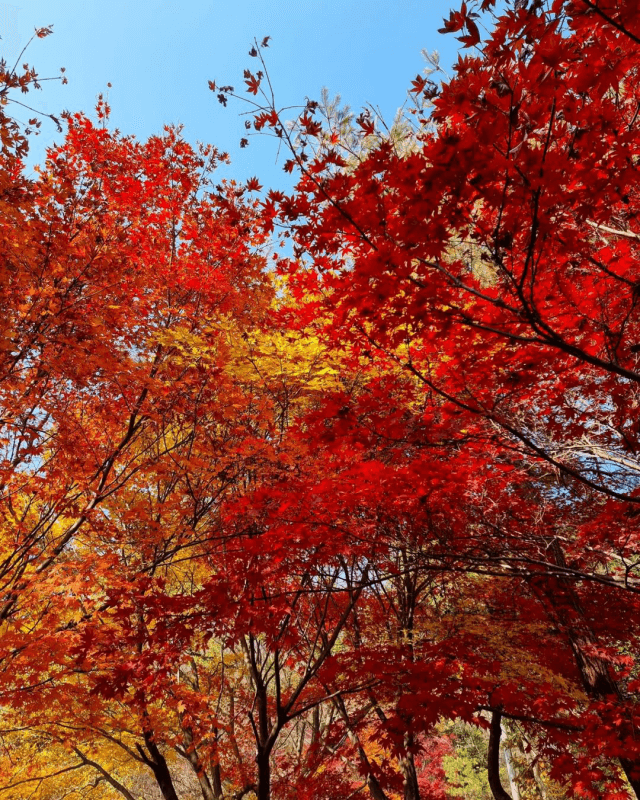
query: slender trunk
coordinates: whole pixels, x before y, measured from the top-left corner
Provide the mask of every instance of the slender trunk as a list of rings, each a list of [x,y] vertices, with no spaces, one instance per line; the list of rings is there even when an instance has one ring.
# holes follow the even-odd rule
[[[257,800],[270,800],[270,752],[261,748],[258,752],[256,759],[258,776],[257,793]]]
[[[492,715],[488,751],[488,782],[495,800],[511,800],[509,795],[502,786],[500,778],[500,750],[501,728],[501,713],[494,711]]]
[[[165,759],[154,744],[150,748],[147,742],[147,747],[152,758],[147,760],[147,765],[152,769],[155,778],[164,800],[179,800]]]
[[[252,721],[256,741],[257,787],[256,794],[258,800],[270,800],[270,780],[271,776],[270,763],[270,755],[278,734],[278,727],[272,728],[269,717],[267,689],[260,673],[254,665],[255,703],[257,714],[257,725]]]
[[[376,777],[371,770],[371,765],[367,755],[361,743],[356,731],[351,724],[346,707],[342,698],[338,695],[333,701],[334,706],[343,720],[349,737],[356,748],[364,771],[366,775],[366,781],[372,800],[389,800]]]
[[[230,691],[229,700],[229,729],[228,733],[232,748],[233,753],[236,759],[244,786],[250,783],[246,767],[242,755],[240,751],[235,732],[235,697],[233,691]]]
[[[533,755],[528,755],[528,751],[532,749],[529,742],[523,737],[521,743],[521,749],[525,759],[532,773],[540,795],[541,800],[547,800],[547,794],[544,782],[542,778],[538,763],[539,756],[534,752]]]
[[[216,761],[212,767],[212,781],[213,789],[215,800],[222,800],[223,796],[222,780],[221,775],[221,767],[219,761]]]
[[[211,782],[213,793],[215,800],[222,800],[223,794],[221,771],[221,767],[219,757],[218,744],[220,736],[219,730],[214,726],[212,731],[216,744],[216,751],[209,756],[209,773],[211,777]]]
[[[504,745],[503,750],[504,758],[511,791],[512,800],[520,800],[520,795],[516,777],[515,767],[514,766],[510,748]],[[504,736],[504,729],[501,725],[501,732]]]
[[[173,785],[169,771],[165,762],[162,766],[157,769],[154,769],[154,774],[164,800],[179,800],[178,796]]]
[[[405,754],[401,760],[401,766],[404,777],[404,800],[420,800],[420,794],[415,763],[414,755],[410,748],[414,743],[413,734],[407,733],[404,738],[404,744],[406,749]]]
[[[319,705],[314,707],[312,714],[312,731],[311,744],[315,749],[318,745],[320,740],[320,709]]]
[[[183,722],[184,716],[182,714],[181,721],[184,734],[186,756],[198,779],[203,797],[203,800],[218,800],[216,795],[197,751],[195,744],[192,728]]]
[[[369,773],[367,777],[367,786],[369,790],[372,800],[389,800],[388,796],[385,793],[377,779],[373,774]]]
[[[194,750],[188,753],[188,759],[198,779],[200,786],[203,800],[217,800],[220,795],[216,795],[206,772],[198,756],[197,752]]]
[[[150,727],[146,727],[142,734],[145,741],[146,750],[139,744],[136,745],[143,762],[151,769],[153,773],[164,800],[179,800],[171,776],[166,760],[160,751],[155,741],[154,736]],[[144,712],[145,725],[149,726],[148,713]]]

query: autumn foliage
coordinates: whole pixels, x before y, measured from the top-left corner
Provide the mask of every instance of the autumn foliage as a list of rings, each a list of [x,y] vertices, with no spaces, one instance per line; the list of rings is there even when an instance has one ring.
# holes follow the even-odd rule
[[[10,798],[197,798],[437,800],[464,798],[640,798],[640,559],[639,291],[640,15],[632,0],[524,0],[499,11],[485,0],[453,10],[442,31],[458,35],[463,49],[453,79],[439,84],[421,74],[410,84],[411,112],[389,132],[366,110],[349,127],[314,101],[287,123],[271,92],[264,54],[270,38],[254,44],[244,79],[252,111],[250,134],[274,133],[290,151],[283,168],[297,177],[292,194],[262,190],[259,180],[215,183],[214,166],[227,157],[211,147],[192,148],[175,127],[143,143],[108,129],[108,108],[100,102],[97,123],[80,113],[66,117],[66,135],[31,180],[22,164],[26,139],[8,115],[0,116],[0,279],[3,307],[0,335],[0,796]],[[225,106],[235,90],[209,84]],[[3,97],[23,84],[5,72]]]

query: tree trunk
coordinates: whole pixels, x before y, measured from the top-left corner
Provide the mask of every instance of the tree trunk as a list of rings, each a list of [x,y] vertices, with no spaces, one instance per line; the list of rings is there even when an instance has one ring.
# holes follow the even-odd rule
[[[527,755],[527,749],[532,750],[529,742],[523,737],[521,744],[521,749],[525,759],[531,770],[541,798],[541,800],[547,800],[548,796],[539,767],[538,762],[539,755],[534,752],[532,756]]]
[[[195,747],[193,732],[190,726],[185,725],[181,722],[183,728],[186,748],[186,756],[194,771],[198,779],[203,797],[203,800],[216,800],[221,796],[215,794],[213,788]]]
[[[542,800],[547,800],[548,796],[546,790],[540,771],[538,764],[534,763],[532,767],[532,771],[534,776],[534,779],[538,787]]]
[[[511,750],[507,747],[503,747],[503,753],[506,767],[512,796],[512,800],[520,800],[520,796],[513,760],[511,756]]]
[[[221,775],[221,767],[219,762],[213,763],[212,772],[212,780],[214,796],[216,800],[222,800],[223,796],[222,780]]]
[[[172,780],[166,761],[162,755],[159,755],[159,761],[152,761],[149,765],[153,772],[157,783],[163,796],[164,800],[179,800],[174,786]]]
[[[488,780],[493,796],[495,800],[511,800],[510,796],[504,789],[501,784],[500,775],[500,750],[501,728],[501,713],[494,711],[492,714],[488,752]]]
[[[407,732],[404,743],[406,750],[405,754],[401,760],[401,766],[404,777],[404,800],[420,800],[420,794],[415,763],[414,754],[410,749],[414,742],[413,735]]]
[[[164,800],[179,800],[178,796],[176,792],[166,760],[159,750],[155,742],[151,731],[147,730],[143,734],[148,753],[147,754],[140,745],[136,745],[144,763],[153,771],[153,773]]]
[[[221,794],[216,794],[207,774],[199,761],[196,753],[193,753],[194,758],[189,758],[196,773],[200,786],[203,798],[203,800],[218,800],[221,796]]]
[[[373,774],[369,773],[367,776],[367,786],[369,790],[372,800],[389,800],[388,796],[385,793],[377,779]]]
[[[356,747],[360,760],[365,772],[367,784],[372,800],[389,800],[379,782],[371,770],[371,765],[366,753],[361,743],[356,731],[351,724],[345,704],[341,696],[337,696],[333,701],[334,705],[345,724],[349,738]]]
[[[270,800],[270,752],[260,749],[256,758],[258,776],[257,787],[257,800]]]

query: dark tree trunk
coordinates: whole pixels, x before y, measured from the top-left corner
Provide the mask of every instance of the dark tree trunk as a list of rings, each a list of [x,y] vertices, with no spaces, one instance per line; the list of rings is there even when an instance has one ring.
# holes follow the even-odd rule
[[[420,800],[420,794],[415,763],[414,754],[410,749],[414,743],[413,735],[409,732],[405,737],[405,744],[406,752],[401,761],[401,766],[404,777],[404,800]]]
[[[390,800],[386,794],[380,785],[377,779],[374,775],[370,773],[367,777],[367,786],[369,790],[372,800]]]
[[[372,800],[389,800],[379,782],[371,770],[371,764],[355,730],[351,724],[345,704],[341,696],[337,696],[333,701],[334,705],[345,724],[349,737],[357,749],[361,763],[366,775],[367,787],[371,796]]]
[[[153,768],[154,774],[164,800],[179,800],[178,796],[173,785],[171,777],[165,761],[165,763],[157,768]]]
[[[203,800],[217,800],[222,794],[216,794],[202,763],[196,748],[192,728],[188,725],[182,724],[183,728],[186,748],[186,756],[194,771],[198,779],[203,797]]]
[[[258,777],[257,792],[257,800],[270,800],[270,752],[261,749],[256,757]]]
[[[173,784],[166,760],[157,747],[150,732],[145,732],[144,736],[148,754],[138,744],[138,749],[145,763],[149,766],[153,773],[164,800],[179,800],[177,793]]]
[[[267,690],[262,677],[256,669],[255,673],[257,725],[252,721],[256,738],[257,788],[256,792],[257,800],[270,800],[271,795],[270,788],[271,771],[270,766],[270,755],[276,740],[279,730],[276,726],[272,729],[269,718]]]
[[[215,800],[222,800],[223,796],[222,780],[221,775],[221,767],[219,762],[213,763],[212,772],[212,782]]]
[[[176,792],[166,759],[158,749],[152,740],[148,742],[146,734],[145,739],[147,745],[147,749],[151,758],[147,758],[146,762],[153,772],[155,778],[164,800],[180,800]]]
[[[493,712],[491,722],[489,743],[487,768],[488,772],[488,782],[495,800],[511,800],[510,796],[502,786],[500,778],[500,750],[501,728],[501,719],[502,715],[498,712]]]

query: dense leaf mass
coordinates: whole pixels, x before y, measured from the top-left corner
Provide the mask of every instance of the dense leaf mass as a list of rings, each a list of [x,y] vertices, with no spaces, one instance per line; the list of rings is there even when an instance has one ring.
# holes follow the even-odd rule
[[[298,176],[293,193],[261,192],[260,180],[213,184],[212,171],[225,154],[189,146],[175,127],[143,143],[108,130],[103,102],[95,124],[82,114],[67,117],[67,134],[32,180],[23,172],[24,136],[8,117],[0,115],[0,279],[3,307],[0,335],[0,798],[325,799],[640,798],[640,368],[640,14],[633,0],[520,0],[499,11],[485,0],[453,10],[442,31],[458,34],[464,49],[453,78],[439,86],[420,75],[411,83],[412,113],[389,132],[366,110],[350,125],[347,113],[309,100],[290,124],[275,105],[263,55],[269,36],[248,53],[262,69],[244,73],[253,113],[245,130],[275,133],[290,151],[284,167]],[[275,230],[292,244],[292,258],[272,254]],[[6,72],[4,94],[31,81]],[[225,106],[235,90],[209,82]]]

